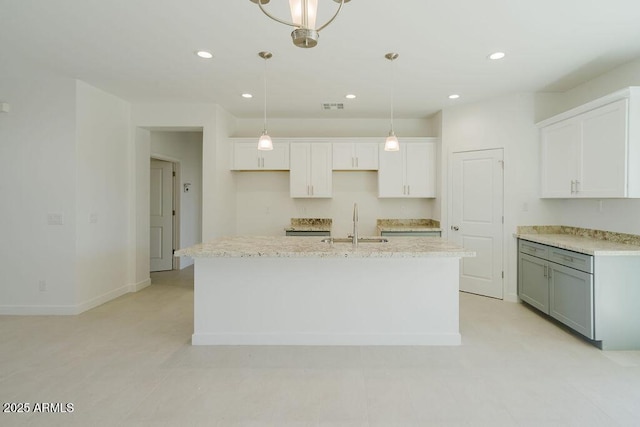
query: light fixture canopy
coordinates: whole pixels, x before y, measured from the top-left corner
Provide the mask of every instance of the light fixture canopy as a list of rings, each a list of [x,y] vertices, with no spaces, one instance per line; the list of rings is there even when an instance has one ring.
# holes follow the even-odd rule
[[[388,136],[385,141],[384,150],[387,151],[399,151],[399,142],[394,132],[393,127],[394,100],[394,83],[393,62],[399,57],[398,53],[391,52],[386,54],[385,57],[387,60],[391,61],[392,65],[391,92],[390,124],[390,131]]]
[[[491,53],[488,57],[488,58],[492,60],[497,60],[502,59],[507,55],[503,52],[498,51],[498,52]]]
[[[264,113],[263,132],[259,139],[258,144],[258,150],[265,151],[273,150],[273,144],[271,139],[267,132],[267,73],[266,64],[267,60],[272,57],[272,53],[267,51],[262,51],[257,54],[264,59]]]
[[[264,8],[264,5],[268,4],[271,0],[249,0],[255,3],[257,3],[260,9],[265,15],[274,20],[285,25],[295,27],[291,34],[294,45],[303,48],[311,48],[317,45],[319,37],[319,32],[330,24],[337,16],[345,3],[351,0],[333,0],[339,5],[334,15],[325,23],[316,29],[316,21],[318,6],[318,0],[289,0],[292,21],[287,21],[273,15]]]

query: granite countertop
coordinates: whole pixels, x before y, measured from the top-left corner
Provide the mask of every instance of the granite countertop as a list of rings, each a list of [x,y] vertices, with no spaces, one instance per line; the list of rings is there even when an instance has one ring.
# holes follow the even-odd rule
[[[331,231],[332,225],[332,219],[328,218],[291,218],[289,227],[285,227],[285,231]]]
[[[418,231],[442,231],[440,227],[440,222],[432,219],[377,219],[377,226],[378,232],[385,231],[407,232]]]
[[[518,227],[518,232],[513,236],[521,239],[557,247],[584,254],[600,256],[640,256],[640,236],[611,232],[564,226],[529,226],[525,227]]]
[[[388,238],[389,242],[383,243],[359,243],[357,249],[350,243],[322,243],[320,237],[298,237],[294,239],[282,236],[238,236],[218,238],[209,242],[178,250],[175,255],[199,258],[224,257],[276,257],[305,258],[399,258],[434,257],[474,257],[476,253],[453,244],[441,238],[427,237],[416,237]]]

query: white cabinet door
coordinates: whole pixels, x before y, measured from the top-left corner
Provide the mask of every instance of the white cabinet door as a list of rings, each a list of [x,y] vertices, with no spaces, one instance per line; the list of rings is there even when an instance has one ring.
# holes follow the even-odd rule
[[[436,148],[434,143],[401,143],[399,152],[388,152],[383,149],[384,144],[379,145],[379,169],[378,173],[379,197],[384,198],[424,198],[435,197],[436,183],[435,185],[436,175],[435,171],[436,163]]]
[[[350,143],[333,143],[333,170],[378,170],[378,143],[372,143],[360,142]]]
[[[541,154],[542,158],[541,183],[541,198],[566,198],[574,196],[578,174],[581,129],[579,120],[571,119],[541,129]]]
[[[273,142],[274,149],[269,151],[261,151],[257,149],[257,142],[235,142],[233,146],[233,151],[232,170],[289,170],[289,144],[281,142]]]
[[[331,197],[332,193],[332,155],[331,144],[327,143],[292,143],[290,147],[290,196],[293,198],[318,198]]]
[[[550,118],[538,124],[541,128],[541,197],[574,198],[640,198],[640,105],[640,88],[631,87],[603,97]]]
[[[627,174],[626,152],[627,148],[627,100],[623,99],[586,113],[582,117],[582,150],[581,173],[577,187],[577,197],[625,197],[627,186],[626,178]]]
[[[355,168],[355,158],[353,150],[353,143],[332,143],[333,159],[333,170],[351,170]]]
[[[360,170],[378,170],[379,166],[378,157],[378,143],[354,143],[355,169]]]

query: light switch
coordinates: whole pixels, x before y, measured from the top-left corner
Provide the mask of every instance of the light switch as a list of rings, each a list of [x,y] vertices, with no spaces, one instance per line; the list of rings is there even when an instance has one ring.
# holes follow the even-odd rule
[[[47,216],[47,221],[48,225],[64,225],[64,218],[62,213],[48,213]]]

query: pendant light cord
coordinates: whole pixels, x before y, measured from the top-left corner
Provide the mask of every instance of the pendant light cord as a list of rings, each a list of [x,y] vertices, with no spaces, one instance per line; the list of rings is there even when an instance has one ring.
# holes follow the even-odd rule
[[[264,117],[263,130],[265,134],[267,129],[268,128],[266,128],[267,116],[267,59],[269,59],[265,57],[264,60]]]
[[[394,70],[394,59],[391,59],[391,110],[391,116],[390,121],[391,127],[391,131],[393,134],[393,127],[394,105],[394,79],[395,75]]]

